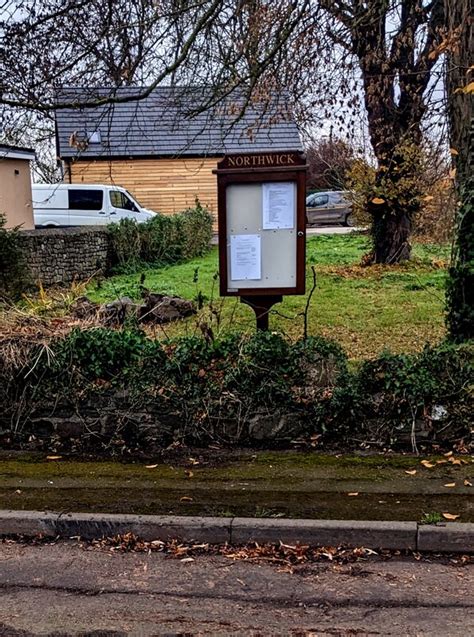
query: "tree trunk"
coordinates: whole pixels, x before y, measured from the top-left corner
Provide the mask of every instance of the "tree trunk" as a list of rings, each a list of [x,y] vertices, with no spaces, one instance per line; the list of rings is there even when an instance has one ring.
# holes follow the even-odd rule
[[[415,147],[413,135],[405,146],[400,146],[393,140],[393,146],[391,155],[385,154],[378,157],[379,168],[376,175],[374,193],[372,199],[367,202],[367,210],[372,218],[372,241],[373,247],[370,262],[391,264],[398,263],[408,260],[411,256],[411,247],[410,240],[414,217],[419,212],[421,194],[417,184],[417,177],[420,163],[417,149],[413,151]],[[406,140],[409,135],[400,136],[401,140]]]
[[[472,40],[472,22],[470,18],[470,0],[445,0],[448,33],[458,33],[456,45],[448,55],[446,81],[448,96],[448,109],[451,146],[455,153],[456,181],[460,204],[456,220],[456,232],[447,287],[447,309],[446,322],[449,334],[452,340],[460,342],[474,338],[474,180],[472,176],[474,165],[474,121],[472,115],[472,96],[460,90],[472,79],[468,71],[471,62]]]
[[[456,237],[454,242],[452,259],[447,286],[447,309],[446,322],[449,334],[452,340],[459,342],[474,339],[474,178],[465,176],[460,188],[460,207],[457,215],[456,230]],[[470,165],[472,170],[474,165]]]
[[[411,246],[409,240],[412,228],[412,219],[410,214],[404,209],[392,210],[389,205],[378,206],[384,210],[374,210],[372,213],[373,220],[372,227],[373,249],[372,263],[382,263],[389,264],[398,263],[409,259],[411,255]]]

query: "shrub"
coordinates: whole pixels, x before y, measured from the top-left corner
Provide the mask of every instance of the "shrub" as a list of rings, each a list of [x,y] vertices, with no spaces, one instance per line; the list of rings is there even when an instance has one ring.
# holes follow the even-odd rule
[[[123,218],[119,223],[113,223],[108,226],[108,229],[111,242],[111,254],[110,256],[113,266],[120,270],[135,270],[140,263],[141,259],[141,238],[139,230],[139,226],[134,219]]]
[[[413,436],[420,429],[425,438],[435,440],[442,434],[444,441],[470,437],[469,416],[472,412],[472,392],[474,349],[472,342],[461,346],[448,343],[443,343],[436,347],[427,347],[418,355],[393,355],[385,353],[375,360],[363,364],[355,380],[358,399],[358,412],[357,419],[361,429],[369,431],[371,422],[377,424],[378,431],[382,431],[386,442],[401,441],[407,432],[411,431]]]
[[[120,220],[119,224],[111,224],[109,228],[111,240],[111,258],[115,271],[127,272],[134,271],[146,265],[162,265],[176,263],[183,260],[201,256],[209,249],[212,232],[212,215],[196,200],[196,206],[174,215],[157,215],[142,224],[137,224],[135,220],[127,219]]]
[[[55,348],[55,360],[53,369],[66,374],[72,375],[78,373],[91,381],[98,380],[112,380],[118,377],[123,381],[144,357],[147,341],[143,332],[136,330],[123,330],[119,331],[103,328],[98,328],[83,330],[76,328],[62,340],[58,342]]]
[[[196,204],[194,208],[189,208],[182,213],[182,226],[181,230],[183,235],[183,258],[187,259],[202,256],[209,250],[209,246],[212,235],[213,217],[206,209],[201,206],[199,200],[196,200]]]
[[[4,296],[8,298],[14,299],[18,297],[30,286],[31,282],[25,256],[21,247],[19,232],[19,227],[11,229],[5,229],[6,217],[0,213],[0,296]]]
[[[140,226],[139,227],[141,243],[141,258],[144,263],[158,265],[175,263],[183,259],[183,247],[184,239],[182,231],[182,214],[176,215],[158,215]]]

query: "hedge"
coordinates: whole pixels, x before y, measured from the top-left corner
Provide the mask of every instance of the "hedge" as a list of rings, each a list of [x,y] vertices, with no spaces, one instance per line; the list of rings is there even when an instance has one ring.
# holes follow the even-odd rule
[[[320,446],[357,448],[361,445],[411,450],[434,445],[445,448],[470,446],[470,418],[472,413],[473,343],[458,345],[444,343],[411,356],[385,354],[350,370],[345,354],[337,344],[316,336],[293,344],[278,335],[262,331],[252,336],[234,335],[210,342],[196,336],[164,341],[150,339],[140,330],[96,328],[76,331],[47,345],[3,341],[4,362],[0,367],[0,400],[6,407],[0,415],[4,446],[36,447],[110,454],[153,453],[176,441],[201,447],[213,442],[243,446],[292,446],[296,443],[307,444],[317,438]],[[12,356],[15,346],[22,355]]]
[[[138,224],[132,219],[122,219],[119,223],[108,225],[111,238],[111,266],[115,272],[127,272],[134,271],[147,265],[154,266],[176,263],[183,260],[201,256],[209,250],[212,233],[213,216],[197,200],[195,207],[173,215],[157,215],[144,223]]]

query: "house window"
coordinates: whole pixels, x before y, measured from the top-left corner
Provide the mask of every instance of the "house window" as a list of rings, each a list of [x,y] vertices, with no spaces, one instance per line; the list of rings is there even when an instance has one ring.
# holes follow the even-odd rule
[[[101,210],[103,206],[103,190],[68,189],[69,203],[69,209],[90,210]]]
[[[99,131],[95,131],[88,134],[88,142],[91,144],[100,144],[101,142],[101,132]]]

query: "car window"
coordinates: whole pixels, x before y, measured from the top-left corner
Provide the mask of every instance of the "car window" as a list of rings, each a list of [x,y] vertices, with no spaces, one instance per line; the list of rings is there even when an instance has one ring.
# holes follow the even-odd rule
[[[138,208],[142,208],[141,204],[127,189],[126,191],[126,195]]]
[[[103,206],[103,190],[68,189],[68,195],[69,209],[90,210],[101,210]]]
[[[115,191],[113,190],[109,193],[111,205],[117,208],[123,209],[131,211],[137,212],[137,209],[135,205],[128,196],[124,193],[120,191]]]
[[[315,198],[312,205],[316,207],[318,206],[322,206],[328,203],[329,199],[328,195],[319,195],[315,197]]]

